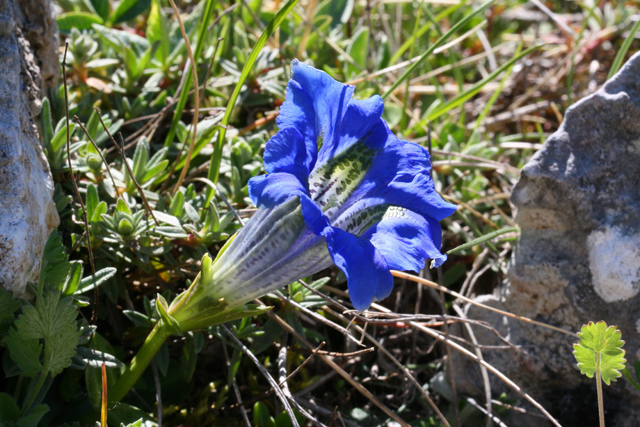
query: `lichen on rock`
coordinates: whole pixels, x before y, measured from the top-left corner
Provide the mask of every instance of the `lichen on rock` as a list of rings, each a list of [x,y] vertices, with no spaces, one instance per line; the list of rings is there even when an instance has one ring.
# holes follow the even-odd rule
[[[563,123],[521,171],[521,176],[512,193],[511,200],[518,209],[516,220],[521,229],[521,236],[511,259],[507,281],[492,295],[480,297],[482,303],[575,332],[590,321],[605,321],[620,328],[628,355],[640,354],[640,337],[637,332],[640,299],[640,117],[640,53],[636,53],[614,77],[595,93],[581,100],[567,110]],[[483,350],[484,358],[513,380],[562,420],[575,420],[586,415],[578,412],[595,392],[593,384],[578,372],[571,351],[575,338],[507,318],[476,307],[469,307],[468,316],[491,324],[519,350],[518,354],[504,350]],[[618,426],[635,425],[640,417],[640,398],[623,383],[605,389],[610,394],[607,405]],[[462,392],[474,393],[483,390],[477,365],[460,361],[455,377]],[[502,345],[491,332],[478,328],[476,338],[483,345]],[[540,419],[519,420],[517,425],[539,425]],[[493,392],[509,391],[496,380]]]
[[[12,290],[18,295],[23,294],[27,282],[38,280],[42,252],[49,232],[58,225],[59,219],[52,199],[53,183],[49,167],[40,144],[36,122],[40,109],[44,89],[56,83],[52,70],[57,70],[57,54],[58,36],[50,0],[0,0],[0,105],[0,286]]]

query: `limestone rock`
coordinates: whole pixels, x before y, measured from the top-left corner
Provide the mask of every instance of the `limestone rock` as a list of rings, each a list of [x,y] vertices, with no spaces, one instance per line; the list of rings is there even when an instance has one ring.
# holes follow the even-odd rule
[[[595,93],[568,109],[563,123],[525,167],[511,197],[518,210],[516,221],[521,228],[521,236],[512,258],[507,282],[492,295],[478,297],[480,302],[575,332],[586,322],[603,320],[621,330],[628,360],[631,364],[640,357],[640,121],[640,52],[632,57],[616,76]],[[572,352],[573,337],[514,320],[470,306],[468,313],[470,318],[487,321],[522,351],[501,350],[483,351],[486,360],[501,370],[568,425],[574,425],[578,419],[590,426],[585,410],[596,416],[595,383],[579,373]],[[640,394],[622,379],[605,388],[608,425],[636,425],[640,416]],[[464,362],[456,374],[464,391],[477,394],[483,390],[477,365]],[[479,342],[486,345],[501,345],[492,333],[476,328]],[[518,421],[518,425],[541,425],[539,418]],[[508,389],[497,380],[492,382],[494,393]]]
[[[18,295],[23,293],[27,281],[37,281],[43,249],[49,232],[60,223],[52,200],[53,182],[48,165],[39,141],[36,116],[40,113],[43,91],[55,83],[58,67],[57,53],[58,39],[51,0],[0,0],[0,85],[0,286],[11,289]]]

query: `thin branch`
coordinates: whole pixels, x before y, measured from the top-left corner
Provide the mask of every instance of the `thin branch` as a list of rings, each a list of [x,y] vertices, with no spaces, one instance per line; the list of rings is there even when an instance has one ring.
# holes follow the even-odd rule
[[[394,270],[391,270],[391,274],[396,277],[407,279],[442,291],[458,298],[466,302],[499,314],[522,321],[523,322],[533,324],[565,334],[569,335],[575,338],[575,333],[550,325],[540,322],[502,310],[492,307],[486,305],[470,299],[454,291],[452,291],[435,283],[411,274]]]
[[[191,65],[194,91],[194,107],[195,111],[193,116],[192,129],[192,138],[185,164],[182,169],[173,191],[174,196],[180,187],[188,169],[190,164],[197,136],[197,128],[199,116],[199,108],[200,100],[199,85],[197,73],[197,66],[185,28],[174,0],[169,0],[179,25]]]
[[[66,60],[68,49],[68,43],[66,41],[62,64],[65,105],[66,140],[67,158],[68,165],[75,193],[82,211],[87,239],[87,247],[91,270],[94,277],[96,273],[92,250],[90,234],[90,229],[88,219],[87,212],[78,188],[75,176],[73,171],[71,159],[70,141],[69,111],[67,77],[66,70]],[[94,294],[94,305],[91,320],[93,322],[97,321],[98,298],[98,287],[95,287]]]
[[[322,427],[327,427],[319,421],[312,415],[298,404],[297,402],[290,392],[287,381],[287,370],[286,366],[287,362],[287,348],[286,344],[288,335],[286,331],[281,341],[282,345],[280,349],[277,357],[279,377],[279,386],[281,387],[284,394],[295,408],[304,416],[311,421]]]
[[[403,420],[383,403],[377,399],[374,395],[348,373],[327,356],[319,354],[319,357],[335,371],[347,381],[350,385],[367,398],[375,405],[391,418],[403,427],[411,427]],[[274,320],[284,329],[296,337],[297,340],[308,348],[313,349],[312,345],[286,322],[276,314],[271,311],[267,312],[267,314],[270,318]]]
[[[400,369],[425,399],[440,419],[445,426],[449,427],[450,425],[431,397],[428,393],[405,366],[395,357],[376,339],[362,328],[356,325],[355,328],[360,332],[370,341],[386,356]],[[336,313],[333,314],[340,316]]]
[[[120,154],[123,160],[126,169],[129,175],[137,189],[143,201],[145,207],[158,227],[160,225],[159,221],[155,217],[142,188],[136,179],[130,166],[127,161],[125,153],[123,149],[124,145],[124,141],[121,133],[118,133],[122,143],[122,148],[115,140],[107,128],[102,118],[100,111],[96,106],[94,109],[98,114],[98,118],[103,128]]]
[[[281,388],[268,371],[264,367],[253,353],[225,326],[221,325],[222,329],[248,358],[252,361],[271,385],[276,394],[279,398],[285,410],[289,416],[291,422],[294,427],[300,427],[289,403]]]
[[[239,390],[235,376],[233,376],[232,381],[232,387],[234,391],[235,396],[238,403],[230,406],[232,408],[240,406],[242,417],[244,422],[247,427],[251,427],[251,424]],[[226,365],[228,370],[231,371],[231,366],[225,342],[222,339],[223,352],[225,359]]]
[[[121,198],[121,196],[114,179],[111,173],[110,168],[105,158],[102,153],[102,152],[88,132],[78,117],[74,115],[74,118],[76,122],[80,127],[88,138],[100,156],[102,160],[105,165],[107,172],[110,178],[116,194],[116,199]]]

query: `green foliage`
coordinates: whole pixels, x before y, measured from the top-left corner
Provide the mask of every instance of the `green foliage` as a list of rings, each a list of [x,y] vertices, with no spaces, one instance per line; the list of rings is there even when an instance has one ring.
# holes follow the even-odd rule
[[[578,335],[580,339],[579,343],[574,344],[574,355],[578,363],[578,367],[583,374],[591,378],[597,373],[607,385],[614,381],[622,375],[620,371],[625,368],[626,359],[624,358],[625,352],[622,348],[625,342],[621,340],[621,333],[613,326],[608,326],[603,320],[597,323],[589,322],[589,325],[584,325]]]
[[[20,301],[0,290],[0,342],[6,379],[0,387],[0,415],[12,414],[6,425],[31,415],[43,402],[53,409],[41,425],[70,425],[74,420],[58,418],[72,406],[77,420],[94,420],[101,397],[101,365],[104,361],[110,386],[118,380],[122,363],[138,348],[159,318],[172,323],[166,306],[192,283],[205,253],[214,256],[241,225],[237,218],[252,215],[246,182],[263,171],[261,156],[266,142],[277,128],[274,118],[283,99],[290,74],[287,64],[296,56],[342,81],[355,81],[357,98],[386,94],[384,117],[394,134],[432,149],[435,187],[461,205],[455,217],[444,222],[443,250],[448,250],[450,261],[442,268],[442,284],[456,288],[467,282],[469,271],[481,271],[474,293],[503,280],[511,242],[516,238],[508,196],[521,167],[559,123],[555,116],[542,109],[506,122],[500,116],[535,100],[552,102],[561,116],[569,104],[548,84],[546,65],[571,54],[573,66],[565,84],[568,93],[582,94],[592,77],[584,77],[591,58],[613,73],[632,49],[636,7],[624,3],[552,5],[553,13],[584,13],[584,23],[578,38],[558,32],[556,24],[504,18],[524,5],[519,1],[443,6],[427,2],[395,3],[347,0],[308,2],[218,2],[211,0],[177,2],[195,56],[201,96],[201,109],[193,154],[182,188],[173,188],[185,166],[193,127],[193,84],[185,43],[167,0],[56,0],[62,12],[56,21],[69,46],[67,61],[70,116],[78,115],[89,136],[71,122],[68,154],[62,86],[49,92],[43,102],[40,124],[43,147],[56,184],[54,199],[62,224],[49,238],[34,302]],[[163,393],[165,424],[182,425],[235,422],[233,380],[237,380],[245,403],[260,399],[252,415],[262,424],[288,425],[288,417],[274,409],[272,397],[261,397],[266,388],[264,380],[235,347],[212,328],[199,333],[188,333],[162,347],[155,359],[159,378],[149,369],[134,387],[143,401],[153,407],[157,379]],[[340,320],[324,308],[327,302],[297,282],[261,299],[291,328],[316,346],[327,340],[327,351],[350,351],[327,325]],[[273,372],[279,346],[288,345],[288,371],[309,358],[311,353],[256,307],[255,317],[229,321],[229,326]],[[344,368],[375,394],[383,393],[404,419],[421,418],[420,425],[439,425],[422,401],[405,396],[394,400],[393,390],[405,389],[395,372],[375,363],[382,375],[375,377],[372,359],[365,356]],[[384,414],[360,401],[343,380],[316,388],[313,401],[358,424],[387,422]],[[430,345],[415,338],[407,343],[401,330],[369,325],[368,333],[384,335],[386,343],[406,365],[419,366],[425,378],[441,368],[430,361],[416,363],[416,350]],[[24,319],[37,323],[58,315],[56,310],[40,313],[37,308],[51,303],[56,294],[61,315],[75,328],[76,343],[54,337],[23,338]],[[151,425],[151,417],[133,399],[109,407],[111,425]],[[288,381],[294,392],[314,384],[329,371],[313,361]],[[389,307],[401,312],[432,309],[424,298],[419,308],[414,287],[403,286]],[[70,179],[68,156],[86,207],[91,235],[87,236]],[[315,290],[341,286],[342,276],[324,273],[306,281]],[[571,44],[527,48],[532,33],[542,40],[571,40]],[[42,374],[52,357],[59,361],[56,380]],[[120,131],[125,143],[124,159],[114,147],[108,132],[120,143]],[[626,368],[620,372],[640,389],[640,378]],[[593,50],[583,42],[599,40],[607,33],[607,41]],[[90,274],[89,243],[97,273]],[[74,305],[92,322],[76,319]],[[226,360],[221,342],[229,348],[229,369]],[[93,107],[100,108],[104,130]],[[194,408],[186,414],[173,408]],[[145,201],[135,183],[143,187]]]
[[[633,375],[628,367],[621,370],[622,375],[631,383],[636,390],[640,391],[640,361],[636,360],[634,363],[634,367],[635,375]]]
[[[53,230],[49,235],[43,253],[41,272],[41,279],[55,288],[60,289],[66,281],[70,267],[68,255],[57,230]]]
[[[12,292],[6,290],[0,287],[0,341],[3,335],[7,332],[8,328],[13,321],[14,317],[14,314],[21,306],[20,302],[17,299],[13,298]]]
[[[78,342],[79,333],[75,320],[77,316],[77,311],[70,298],[61,299],[58,291],[52,291],[37,300],[35,306],[27,305],[23,307],[23,312],[14,323],[15,328],[9,334],[6,339],[11,357],[23,371],[28,378],[40,373],[49,373],[53,376],[58,374],[71,363],[71,358],[75,355]],[[44,355],[42,354],[43,346],[41,339],[44,341]]]

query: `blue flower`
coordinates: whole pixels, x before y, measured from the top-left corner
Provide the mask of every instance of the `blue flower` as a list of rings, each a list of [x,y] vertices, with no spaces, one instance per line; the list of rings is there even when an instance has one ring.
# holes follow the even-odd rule
[[[281,108],[277,123],[280,130],[266,145],[264,164],[268,174],[254,178],[249,183],[250,198],[260,210],[274,209],[294,199],[299,201],[307,233],[307,246],[313,246],[314,236],[325,244],[332,261],[346,274],[352,304],[359,310],[365,309],[375,300],[381,300],[390,294],[393,284],[390,269],[419,271],[429,257],[435,266],[441,265],[447,257],[440,253],[441,235],[439,221],[455,212],[455,206],[445,202],[435,190],[430,174],[429,153],[421,146],[396,139],[381,117],[384,105],[379,95],[362,101],[353,99],[353,87],[339,83],[325,73],[294,60],[291,67],[293,76],[287,88],[286,100]],[[251,222],[261,221],[258,214]]]
[[[337,82],[325,73],[294,60],[291,67],[293,73],[277,123],[280,130],[266,145],[263,163],[268,174],[252,178],[249,183],[249,195],[258,209],[245,226],[223,248],[215,261],[205,258],[201,274],[180,301],[180,322],[196,318],[203,308],[221,301],[230,309],[335,264],[344,272],[347,278],[350,298],[356,310],[365,310],[373,301],[385,299],[394,287],[390,269],[420,271],[427,259],[433,259],[432,265],[440,266],[447,257],[440,252],[441,236],[440,221],[454,212],[456,207],[444,201],[435,190],[430,174],[429,152],[416,144],[398,140],[391,132],[382,118],[383,102],[378,95],[363,101],[351,98],[354,88]]]

